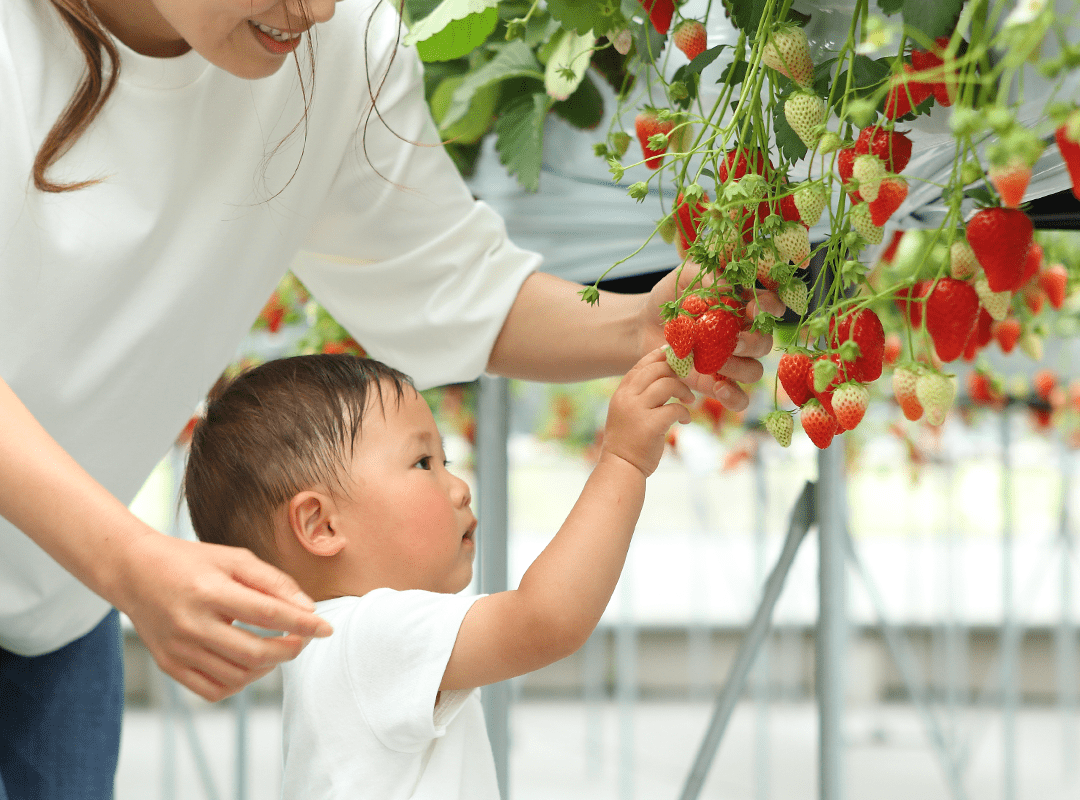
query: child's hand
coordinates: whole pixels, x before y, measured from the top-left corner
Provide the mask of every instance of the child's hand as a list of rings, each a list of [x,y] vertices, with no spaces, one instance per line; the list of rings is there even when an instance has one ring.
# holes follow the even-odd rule
[[[681,403],[667,403],[672,397],[689,404],[695,399],[693,393],[676,375],[668,365],[662,349],[656,349],[645,356],[625,375],[610,401],[605,429],[602,451],[619,457],[637,467],[645,476],[649,476],[656,468],[664,450],[666,432],[675,421],[685,424],[690,421],[690,411]]]

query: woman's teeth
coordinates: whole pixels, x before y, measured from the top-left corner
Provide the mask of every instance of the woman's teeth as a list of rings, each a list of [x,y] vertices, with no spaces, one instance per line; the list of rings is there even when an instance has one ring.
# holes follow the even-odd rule
[[[253,21],[253,24],[260,30],[280,42],[288,42],[299,38],[302,34],[301,32],[293,33],[288,33],[266,25]]]

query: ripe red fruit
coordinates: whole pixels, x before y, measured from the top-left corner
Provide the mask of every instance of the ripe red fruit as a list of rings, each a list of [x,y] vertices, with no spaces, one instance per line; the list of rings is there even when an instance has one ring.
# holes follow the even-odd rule
[[[678,193],[676,204],[677,209],[676,216],[676,230],[684,250],[688,249],[697,238],[698,220],[707,210],[707,205],[709,198],[707,194],[703,195],[702,199],[692,208],[684,201],[683,193]]]
[[[916,329],[922,325],[923,314],[925,302],[919,299],[925,297],[931,286],[931,281],[921,280],[915,282],[912,286],[906,287],[898,291],[894,298],[894,303],[900,311],[907,319],[911,328]]]
[[[674,0],[640,0],[642,6],[649,15],[650,21],[658,33],[667,35],[674,12]]]
[[[874,201],[868,203],[872,223],[879,227],[883,227],[889,219],[902,204],[907,197],[909,189],[906,180],[900,177],[882,179],[878,189],[878,194]]]
[[[779,212],[782,218],[786,221],[798,222],[805,225],[795,203],[795,198],[793,194],[783,196],[779,202]]]
[[[887,171],[893,173],[900,173],[907,166],[912,152],[912,141],[904,134],[877,126],[871,126],[862,130],[854,146],[855,153],[859,155],[871,154],[876,156],[885,163]]]
[[[1045,293],[1052,307],[1056,309],[1061,309],[1065,301],[1068,277],[1068,271],[1061,263],[1055,263],[1039,273],[1038,283]]]
[[[832,405],[833,392],[838,385],[848,379],[842,366],[838,354],[832,354],[822,354],[811,362],[811,367],[807,373],[807,387],[813,395],[823,406],[831,416],[836,417]],[[822,391],[818,391],[815,387],[814,363],[830,361],[838,367],[832,379]]]
[[[862,308],[857,310],[836,316],[830,319],[829,328],[829,342],[831,348],[839,350],[842,344],[850,340],[858,346],[860,354],[855,360],[843,362],[841,371],[846,372],[848,380],[869,383],[880,378],[884,359],[885,336],[882,324],[877,314],[869,308]]]
[[[910,64],[905,63],[903,67],[904,77],[898,76],[893,77],[885,102],[884,113],[887,118],[895,120],[910,113],[933,94],[933,85],[910,79],[917,73]]]
[[[797,406],[802,406],[812,395],[807,376],[811,370],[812,362],[808,354],[804,352],[794,351],[785,353],[780,359],[777,371],[778,378],[789,398]]]
[[[704,375],[711,375],[720,370],[734,352],[743,323],[742,315],[726,306],[713,306],[696,320],[693,329],[693,343],[694,369]]]
[[[658,170],[662,163],[662,157],[667,149],[667,145],[660,149],[653,149],[649,144],[649,138],[656,134],[669,134],[675,124],[670,120],[660,121],[654,111],[646,110],[639,113],[635,118],[635,130],[645,158],[645,163],[648,169]],[[658,3],[664,0],[657,0]]]
[[[694,320],[689,316],[680,314],[664,324],[664,331],[665,339],[678,359],[682,359],[689,355],[693,346],[693,332]]]
[[[1033,239],[1030,244],[1026,254],[1022,271],[1014,290],[1015,291],[1028,283],[1031,279],[1036,277],[1042,267],[1044,252],[1042,246]]]
[[[993,325],[993,335],[1002,351],[1007,354],[1013,350],[1019,339],[1021,332],[1021,324],[1017,319],[1010,317]]]
[[[1067,167],[1072,185],[1072,192],[1076,198],[1080,200],[1080,140],[1070,138],[1068,129],[1069,125],[1066,121],[1055,130],[1055,139],[1060,153]],[[1080,112],[1074,111],[1073,116]]]
[[[883,353],[883,358],[884,364],[891,367],[895,365],[901,355],[902,349],[902,342],[898,334],[893,333],[886,335]]]
[[[990,180],[1001,199],[1002,205],[1008,208],[1016,208],[1021,205],[1032,176],[1032,168],[1022,160],[1015,160],[1002,167],[991,167],[988,171],[988,176]]]
[[[985,273],[992,292],[1013,291],[1019,287],[1033,232],[1033,222],[1022,210],[994,207],[978,210],[966,225],[966,234],[968,242]]]
[[[1036,395],[1040,398],[1048,401],[1051,393],[1057,385],[1058,381],[1056,373],[1052,370],[1048,369],[1041,369],[1033,376],[1033,384]]]
[[[718,167],[718,183],[725,183],[730,175],[732,180],[737,180],[743,177],[751,171],[770,180],[773,169],[771,162],[759,149],[733,148],[726,153],[724,159]]]
[[[837,421],[833,415],[825,409],[818,400],[811,398],[801,407],[800,421],[804,430],[815,446],[821,449],[825,449],[831,444],[836,432]]]
[[[944,362],[951,362],[961,356],[969,339],[973,334],[978,320],[980,305],[977,292],[969,283],[946,277],[937,281],[927,298],[925,312],[927,330],[933,341],[938,356]]]
[[[833,395],[832,402],[837,421],[845,430],[853,430],[861,421],[868,406],[870,396],[867,387],[861,383],[849,381],[839,385]]]
[[[691,61],[707,49],[707,36],[705,26],[699,20],[686,20],[677,25],[672,34],[672,40],[676,47],[685,54]]]
[[[935,44],[931,51],[927,51],[916,48],[911,52],[911,62],[914,69],[918,72],[935,70],[934,74],[926,77],[936,77],[940,79],[928,81],[925,85],[929,86],[936,100],[940,105],[948,107],[952,104],[953,99],[952,95],[956,87],[955,70],[951,70],[949,75],[939,69],[945,64],[941,54],[949,44],[949,37],[940,37],[935,40]]]

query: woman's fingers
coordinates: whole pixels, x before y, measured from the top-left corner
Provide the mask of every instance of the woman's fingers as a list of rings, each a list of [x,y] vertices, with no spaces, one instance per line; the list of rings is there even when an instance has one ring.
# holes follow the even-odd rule
[[[310,637],[324,637],[332,632],[330,625],[314,614],[314,604],[290,576],[256,557],[248,551],[235,548],[236,561],[230,576],[235,583],[226,586],[220,599],[219,608],[223,615],[254,626]]]

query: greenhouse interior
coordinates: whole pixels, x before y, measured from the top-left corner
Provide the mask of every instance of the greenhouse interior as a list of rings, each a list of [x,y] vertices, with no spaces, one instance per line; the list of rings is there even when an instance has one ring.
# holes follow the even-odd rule
[[[1080,1],[1062,0],[403,0],[400,57],[420,59],[434,128],[474,198],[497,212],[514,244],[542,256],[541,270],[579,285],[583,303],[651,291],[674,270],[687,275],[658,313],[666,332],[686,323],[688,341],[668,336],[663,356],[674,372],[734,386],[718,366],[704,369],[699,321],[712,314],[773,339],[758,382],[740,384],[747,402],[725,404],[697,385],[689,423],[669,429],[616,588],[591,637],[572,655],[535,671],[483,687],[480,695],[502,800],[907,800],[1066,800],[1080,795]],[[621,375],[573,383],[543,383],[484,374],[475,381],[422,389],[442,434],[450,471],[468,484],[479,525],[470,595],[513,590],[571,513],[601,455],[608,407]],[[116,800],[258,799],[282,796],[283,677],[279,667],[227,698],[211,703],[163,672],[128,618],[123,616],[124,707]],[[338,323],[295,271],[283,276],[234,355],[227,377],[278,358],[317,353],[369,354],[361,335]],[[181,488],[198,409],[128,507],[163,535],[196,540]],[[783,316],[762,310],[761,294],[779,296]]]

